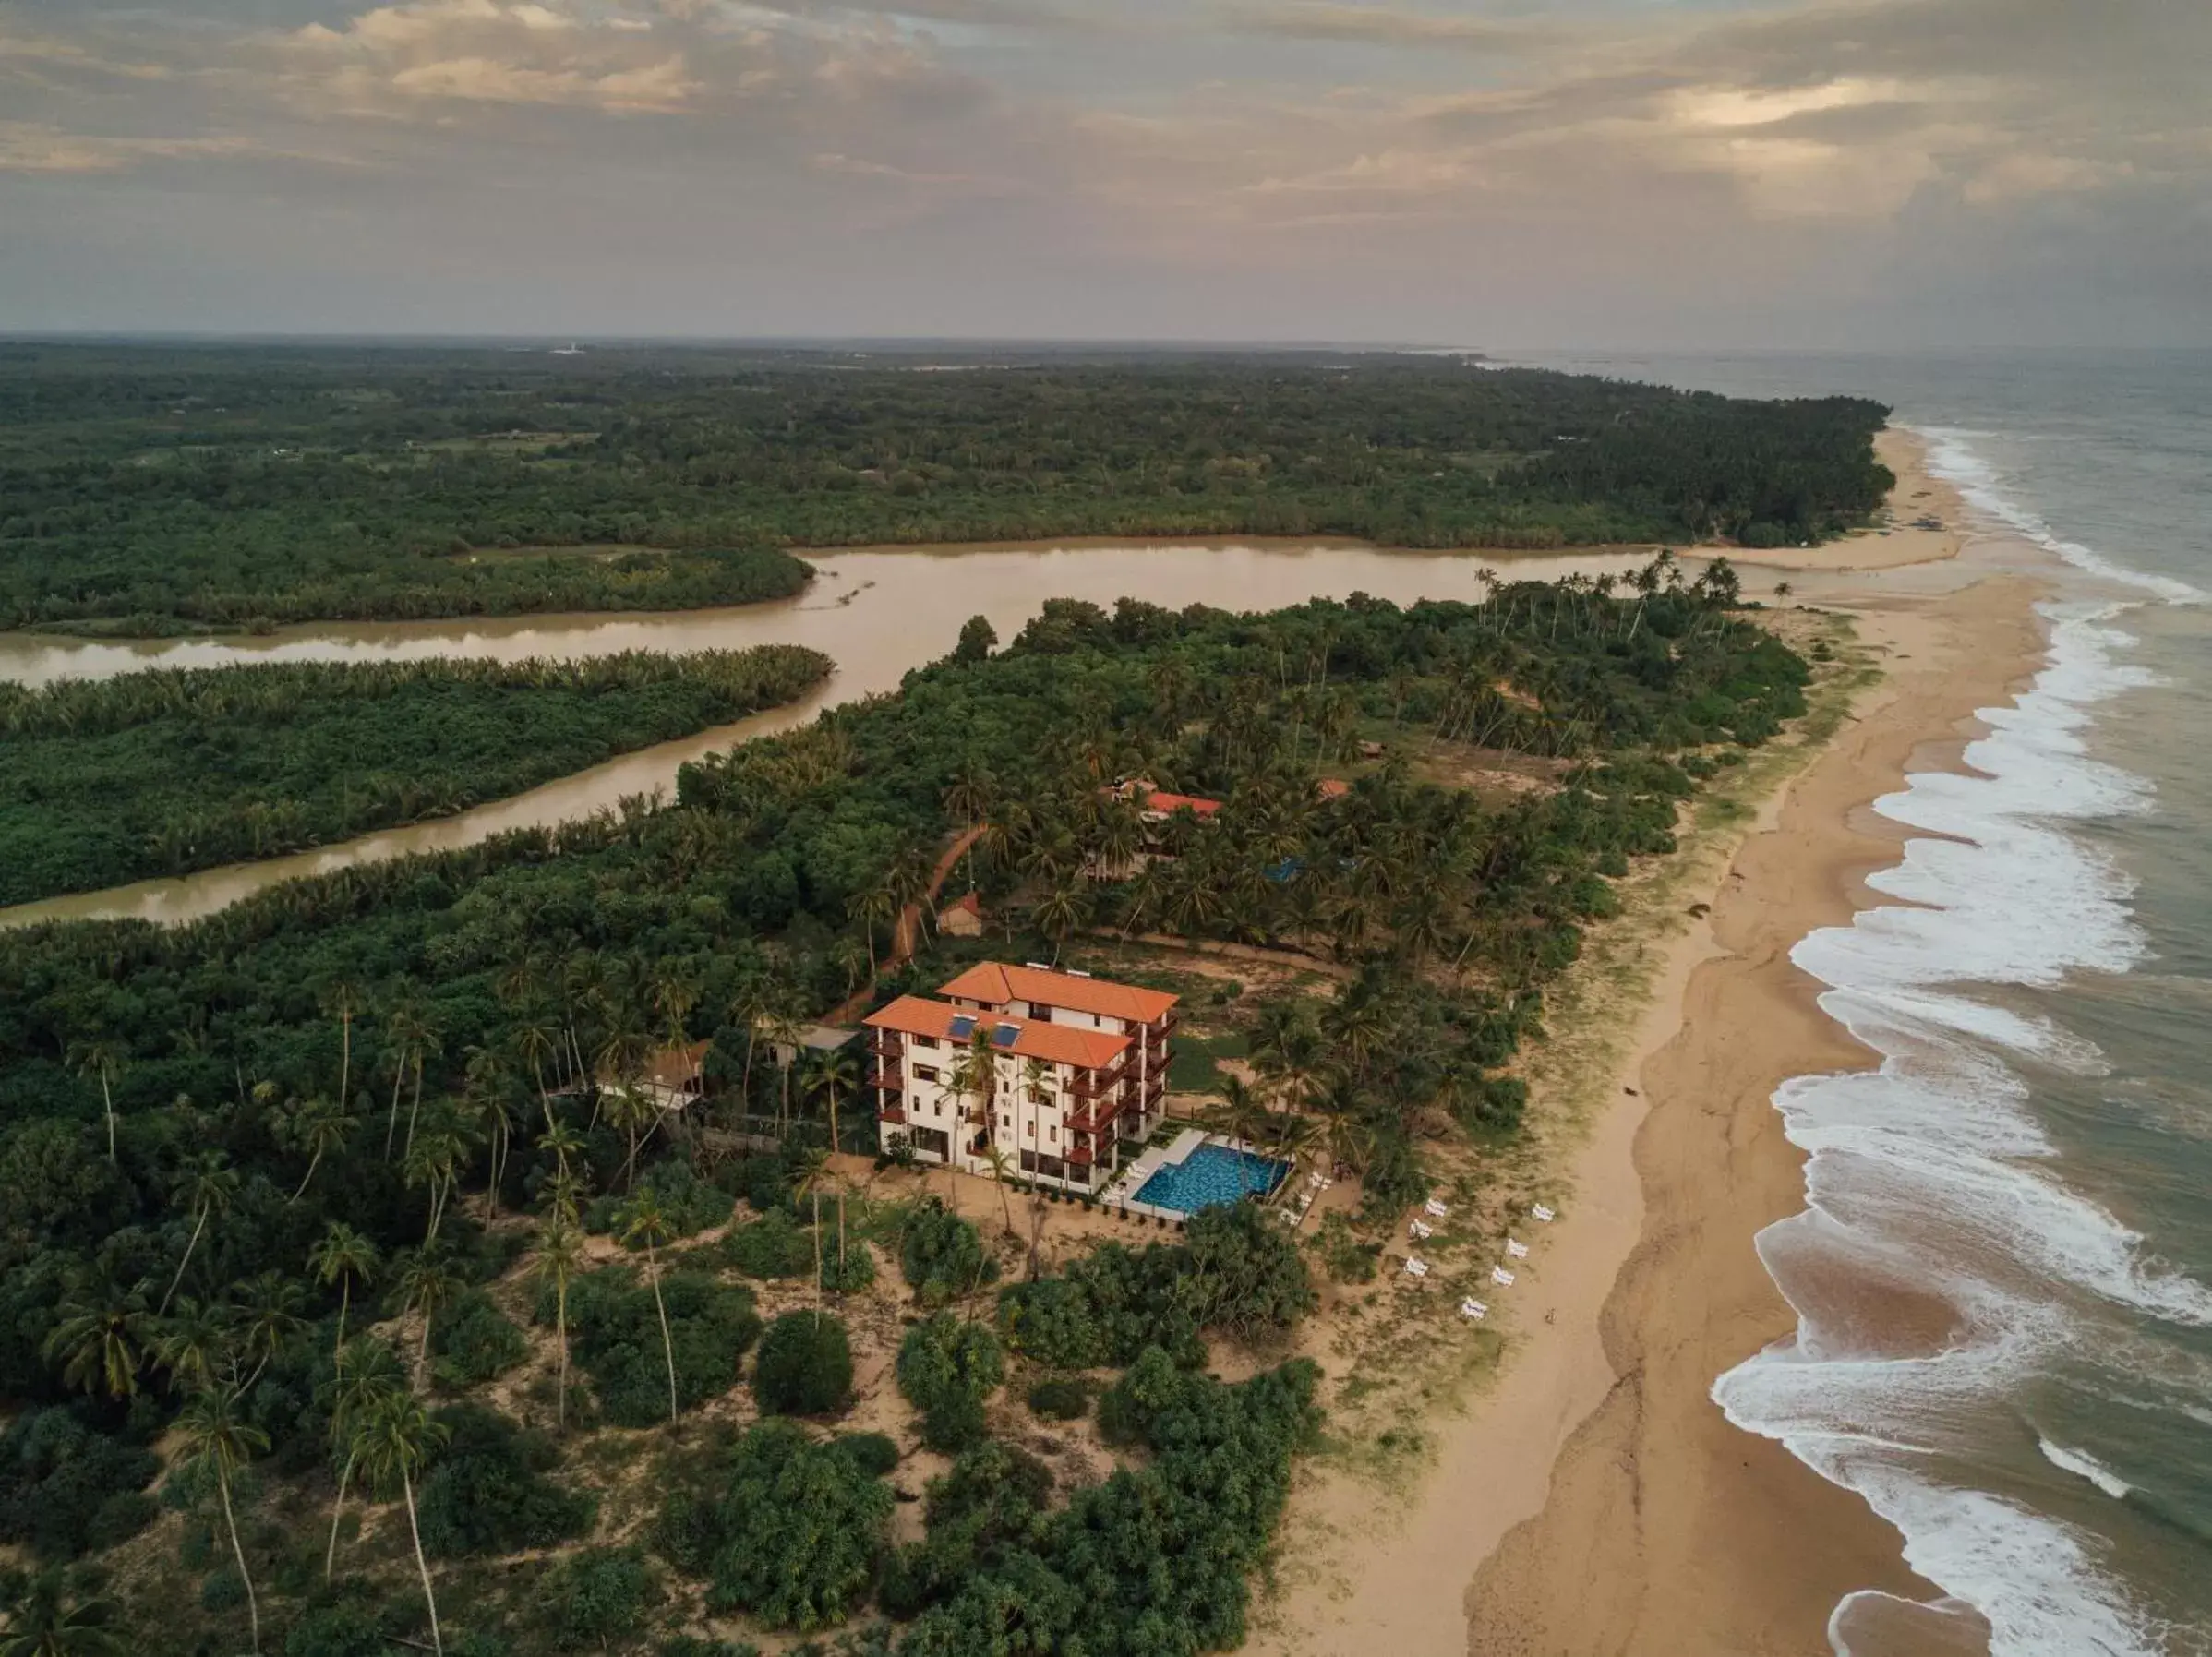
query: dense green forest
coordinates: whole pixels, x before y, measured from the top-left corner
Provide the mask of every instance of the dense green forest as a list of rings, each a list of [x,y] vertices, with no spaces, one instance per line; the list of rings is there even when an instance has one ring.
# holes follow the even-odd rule
[[[1871,450],[1883,409],[1847,399],[1760,403],[1590,378],[1385,355],[969,363],[966,372],[922,372],[894,358],[629,347],[560,357],[525,350],[0,344],[0,624],[150,632],[303,619],[703,606],[789,594],[806,574],[780,546],[1148,534],[1335,534],[1403,546],[1519,547],[1723,538],[1759,547],[1820,538],[1866,518],[1892,483]]]
[[[634,653],[575,662],[444,660],[400,663],[251,665],[192,670],[157,669],[99,680],[63,680],[37,690],[0,683],[0,906],[280,854],[464,810],[590,767],[616,754],[689,734],[794,700],[831,673],[828,657],[799,646],[766,646],[741,652]]]
[[[1017,952],[1082,949],[1092,927],[1251,939],[1341,962],[1336,991],[1254,1009],[1253,1080],[1222,1100],[1251,1138],[1352,1163],[1377,1237],[1427,1190],[1434,1134],[1512,1135],[1522,1095],[1507,1066],[1630,861],[1671,851],[1679,801],[1804,707],[1805,663],[1737,610],[1725,563],[1689,587],[1662,560],[1633,581],[1508,584],[1481,604],[1319,603],[1267,616],[1057,602],[1003,651],[982,625],[903,688],[686,772],[677,802],[291,883],[182,928],[93,922],[0,933],[0,1540],[26,1550],[15,1627],[105,1622],[137,1652],[367,1657],[394,1640],[481,1657],[574,1649],[729,1657],[694,1634],[703,1614],[912,1657],[1012,1651],[1156,1657],[1240,1644],[1253,1580],[1319,1416],[1314,1367],[1292,1361],[1231,1387],[1204,1371],[1215,1342],[1279,1347],[1314,1303],[1309,1253],[1250,1205],[1208,1212],[1177,1234],[1110,1243],[1041,1279],[933,1196],[874,1202],[824,1177],[820,1148],[873,1136],[849,1056],[794,1074],[753,1048],[868,986],[872,954],[953,834],[982,826],[971,867]],[[1091,879],[1142,831],[1100,785],[1136,773],[1228,800],[1221,823],[1171,825],[1177,857],[1121,882]],[[708,1125],[673,1139],[597,1078],[635,1075],[660,1042],[712,1038]],[[896,1384],[912,1419],[889,1436],[843,1426],[871,1296],[897,1295]],[[1122,1469],[1072,1486],[1017,1441],[1065,1419],[1088,1418]],[[893,1541],[894,1484],[923,1447],[952,1459],[922,1488],[920,1540]],[[1547,785],[1489,795],[1449,780],[1458,763],[1523,765]],[[715,1130],[741,1114],[783,1135],[781,1150],[739,1155]],[[875,982],[878,1000],[941,977],[941,952]],[[612,1264],[584,1251],[593,1229],[623,1245]],[[560,1363],[503,1386],[550,1342]]]

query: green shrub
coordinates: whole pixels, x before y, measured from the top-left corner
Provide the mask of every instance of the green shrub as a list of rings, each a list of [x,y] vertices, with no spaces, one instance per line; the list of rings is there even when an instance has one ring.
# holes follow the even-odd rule
[[[451,1307],[434,1321],[432,1330],[433,1372],[439,1383],[457,1388],[487,1382],[522,1363],[530,1351],[526,1337],[503,1315],[488,1294],[479,1289],[470,1289],[458,1297]]]
[[[770,1325],[761,1341],[752,1384],[756,1399],[765,1414],[823,1415],[845,1408],[850,1395],[853,1369],[848,1334],[841,1321],[827,1314],[807,1309],[784,1315]]]
[[[981,1440],[985,1433],[984,1402],[1004,1380],[1004,1362],[998,1339],[988,1327],[960,1319],[942,1311],[907,1333],[896,1358],[896,1374],[900,1391],[922,1414],[921,1440],[930,1447],[948,1454],[968,1448]]]
[[[1046,1419],[1060,1421],[1073,1421],[1086,1416],[1089,1408],[1092,1389],[1082,1379],[1053,1377],[1035,1383],[1028,1392],[1027,1402],[1032,1412]]]
[[[201,1609],[212,1613],[223,1613],[244,1605],[246,1599],[245,1582],[234,1565],[225,1564],[211,1571],[203,1580],[198,1597]]]
[[[832,1447],[852,1458],[858,1466],[872,1476],[885,1476],[894,1470],[901,1459],[901,1453],[895,1440],[881,1433],[843,1434],[832,1441]]]
[[[639,1175],[635,1189],[653,1191],[670,1224],[669,1237],[679,1240],[727,1221],[735,1207],[730,1193],[697,1176],[687,1158],[670,1156]],[[587,1207],[583,1221],[586,1231],[603,1233],[618,1229],[620,1213],[631,1197],[609,1193],[600,1195]],[[625,1248],[640,1249],[643,1243],[624,1243]]]
[[[763,1280],[806,1277],[813,1271],[815,1242],[811,1231],[799,1225],[787,1210],[777,1208],[753,1221],[733,1228],[719,1243],[720,1253],[727,1264],[747,1277]]]
[[[814,1444],[792,1423],[774,1419],[756,1425],[722,1454],[705,1475],[706,1495],[679,1488],[669,1499],[655,1528],[656,1546],[685,1574],[708,1579],[708,1607],[720,1614],[741,1609],[772,1626],[807,1632],[842,1621],[863,1603],[887,1538],[894,1496],[881,1480],[863,1470],[860,1458],[833,1445]]]
[[[902,1276],[926,1303],[939,1305],[974,1291],[996,1278],[996,1262],[986,1254],[976,1227],[946,1209],[939,1199],[931,1196],[916,1204],[905,1216],[900,1244]]]
[[[133,1438],[94,1431],[78,1412],[86,1405],[27,1410],[0,1436],[0,1542],[25,1545],[42,1559],[60,1561],[116,1543],[138,1532],[155,1516],[156,1503],[143,1492],[159,1470],[158,1459]]]
[[[954,1593],[977,1572],[1000,1564],[1010,1549],[1027,1539],[1043,1512],[1053,1482],[1050,1471],[1036,1457],[993,1441],[961,1455],[946,1474],[932,1481],[925,1500],[926,1534],[923,1542],[897,1551],[886,1567],[879,1593],[884,1609],[894,1617],[909,1618]]]
[[[440,1557],[500,1555],[549,1546],[587,1532],[595,1506],[589,1496],[567,1491],[545,1477],[559,1465],[559,1451],[544,1435],[524,1430],[499,1412],[470,1404],[439,1411],[437,1420],[449,1430],[449,1440],[419,1489],[419,1524],[426,1553]]]
[[[605,1418],[617,1424],[642,1428],[667,1420],[667,1366],[652,1290],[627,1268],[615,1267],[587,1274],[570,1286],[570,1317],[575,1360],[585,1369]],[[679,1407],[690,1408],[727,1390],[737,1380],[739,1360],[761,1332],[751,1292],[694,1272],[667,1272],[662,1283],[676,1367]],[[553,1321],[552,1297],[549,1290],[540,1296],[536,1315],[542,1324]]]
[[[648,1608],[657,1596],[653,1576],[640,1549],[595,1546],[559,1564],[547,1576],[542,1590],[557,1643],[561,1649],[607,1648],[615,1641],[635,1634],[644,1627]]]
[[[376,1607],[358,1600],[348,1600],[307,1611],[288,1631],[283,1647],[285,1657],[384,1657],[391,1648],[384,1623]]]
[[[844,1246],[844,1257],[841,1266],[834,1233],[823,1238],[821,1286],[830,1292],[848,1295],[863,1291],[873,1284],[878,1275],[872,1251],[857,1239],[848,1239]]]

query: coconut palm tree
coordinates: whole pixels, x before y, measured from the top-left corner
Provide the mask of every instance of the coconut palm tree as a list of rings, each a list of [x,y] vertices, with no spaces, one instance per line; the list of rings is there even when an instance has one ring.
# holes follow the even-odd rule
[[[157,1310],[157,1315],[165,1315],[188,1266],[211,1213],[226,1212],[239,1187],[238,1174],[230,1167],[228,1157],[219,1149],[198,1152],[186,1159],[177,1183],[177,1193],[194,1214],[193,1228],[173,1279]]]
[[[342,1029],[342,1074],[336,1101],[341,1111],[350,1110],[353,1104],[350,1092],[351,1027],[359,998],[357,991],[350,981],[342,979],[332,980],[325,986],[321,998],[324,1008],[338,1015]]]
[[[529,1067],[541,1100],[541,1108],[549,1131],[555,1121],[544,1071],[545,1060],[558,1056],[560,1040],[560,1027],[548,1018],[535,1013],[512,1027],[511,1035],[518,1051]]]
[[[427,1246],[406,1253],[394,1280],[404,1310],[420,1314],[422,1325],[414,1382],[418,1390],[427,1388],[434,1318],[459,1292],[463,1284],[458,1272],[445,1254]]]
[[[877,927],[892,925],[900,911],[899,901],[888,881],[884,879],[855,894],[848,901],[848,909],[851,918],[861,922],[868,949],[872,981],[880,975],[881,967],[876,950],[875,936]]]
[[[646,1255],[648,1279],[653,1291],[662,1335],[668,1379],[669,1419],[672,1424],[678,1418],[679,1409],[677,1378],[670,1332],[663,1297],[657,1261],[657,1248],[673,1237],[672,1226],[651,1186],[631,1197],[619,1218],[623,1243],[643,1246]],[[817,1294],[819,1291],[819,1273],[817,1269]]]
[[[838,1123],[837,1103],[841,1094],[849,1097],[860,1086],[859,1061],[849,1045],[824,1052],[816,1057],[813,1067],[812,1086],[823,1097],[831,1137],[831,1147],[834,1152],[841,1151]]]
[[[66,1300],[59,1309],[59,1318],[42,1344],[45,1357],[61,1359],[63,1383],[90,1394],[102,1393],[115,1399],[135,1396],[155,1321],[147,1314],[142,1286],[125,1290],[110,1281],[102,1281],[87,1297]]]
[[[232,1322],[224,1306],[201,1303],[191,1295],[179,1299],[174,1314],[157,1325],[150,1344],[154,1360],[166,1371],[172,1388],[182,1391],[197,1390],[214,1386],[218,1371],[234,1363]]]
[[[1016,1235],[1011,1218],[1011,1207],[1007,1185],[1016,1171],[1016,1161],[993,1142],[981,1154],[1001,1194],[1005,1233],[1009,1238]]]
[[[1056,967],[1068,938],[1082,927],[1088,918],[1089,907],[1089,891],[1079,883],[1070,882],[1057,886],[1037,904],[1032,915],[1033,921],[1054,943],[1052,963]]]
[[[295,1101],[283,1123],[283,1134],[295,1149],[308,1153],[309,1161],[301,1182],[288,1201],[295,1203],[303,1196],[326,1154],[347,1142],[358,1122],[339,1105],[317,1097]]]
[[[333,1350],[334,1363],[337,1352],[343,1348],[352,1287],[357,1282],[365,1285],[373,1279],[379,1262],[378,1251],[369,1238],[343,1222],[330,1222],[322,1238],[311,1247],[307,1259],[308,1269],[326,1288],[334,1284],[341,1288],[342,1301]]]
[[[79,1074],[95,1075],[101,1084],[111,1164],[116,1160],[116,1118],[112,1097],[112,1081],[127,1056],[127,1049],[118,1040],[101,1039],[74,1043],[69,1051],[70,1063]]]
[[[344,1450],[326,1547],[325,1581],[332,1576],[335,1547],[344,1498],[358,1459],[355,1429],[367,1414],[391,1397],[405,1390],[405,1374],[396,1354],[381,1341],[366,1337],[338,1350],[329,1394],[332,1445]]]
[[[258,1274],[238,1287],[240,1356],[254,1363],[253,1371],[237,1389],[241,1396],[250,1391],[270,1362],[306,1327],[300,1313],[306,1292],[299,1283],[272,1269]]]
[[[419,1105],[422,1045],[433,1039],[427,1012],[421,1001],[410,992],[403,995],[386,1016],[386,1034],[392,1046],[393,1074],[385,1152],[388,1160],[392,1155],[397,1136],[399,1100],[412,1062],[416,1082],[416,1100]],[[409,1137],[412,1141],[414,1115],[411,1111]]]
[[[177,1419],[184,1464],[210,1472],[214,1481],[248,1606],[251,1650],[258,1654],[260,1649],[258,1601],[236,1523],[231,1486],[238,1471],[257,1456],[267,1452],[270,1443],[266,1434],[239,1417],[236,1395],[227,1389],[214,1388],[201,1391],[193,1398]]]
[[[117,1608],[114,1601],[94,1597],[72,1603],[66,1597],[64,1572],[54,1567],[31,1578],[7,1611],[5,1629],[0,1629],[0,1657],[121,1657],[131,1648],[114,1627]]]
[[[402,1489],[430,1622],[433,1652],[442,1657],[442,1640],[432,1582],[421,1540],[412,1482],[448,1436],[448,1429],[431,1417],[419,1398],[397,1391],[365,1411],[356,1430],[357,1457],[366,1475],[376,1484],[387,1488],[396,1480]]]
[[[567,1314],[568,1296],[571,1284],[582,1269],[585,1259],[583,1236],[571,1216],[558,1215],[541,1227],[534,1275],[553,1290],[556,1304],[556,1331],[559,1356],[557,1387],[557,1430],[565,1434],[565,1411],[570,1358]]]

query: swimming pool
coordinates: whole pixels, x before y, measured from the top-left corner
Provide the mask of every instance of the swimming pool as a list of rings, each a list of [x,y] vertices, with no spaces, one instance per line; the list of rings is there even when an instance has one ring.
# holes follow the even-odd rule
[[[1209,1140],[1195,1148],[1181,1163],[1164,1166],[1155,1171],[1134,1195],[1136,1201],[1188,1215],[1206,1207],[1233,1202],[1249,1194],[1270,1194],[1290,1171],[1290,1164]]]

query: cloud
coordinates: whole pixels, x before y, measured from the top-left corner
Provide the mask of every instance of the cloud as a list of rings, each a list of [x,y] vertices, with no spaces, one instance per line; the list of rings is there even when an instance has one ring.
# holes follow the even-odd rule
[[[1325,0],[1294,0],[1289,4],[1253,3],[1227,5],[1219,15],[1224,27],[1238,31],[1314,42],[1422,49],[1440,47],[1509,53],[1558,44],[1564,33],[1559,28],[1524,18],[1439,14],[1404,10],[1385,6],[1332,4]]]
[[[157,138],[125,138],[74,135],[37,123],[0,121],[0,173],[51,174],[101,174],[123,172],[151,161],[244,155],[257,149],[249,140],[236,137]]]

